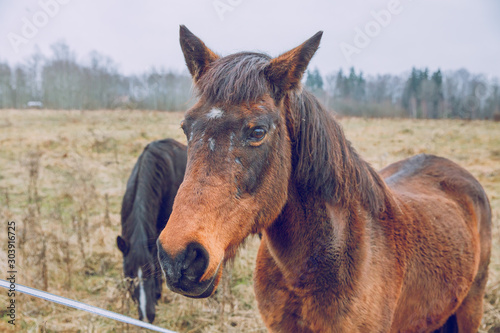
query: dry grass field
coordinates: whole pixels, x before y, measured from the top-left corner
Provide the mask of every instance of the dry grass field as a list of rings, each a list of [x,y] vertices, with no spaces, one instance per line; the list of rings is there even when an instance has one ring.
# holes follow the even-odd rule
[[[0,244],[7,243],[6,221],[15,221],[17,234],[17,282],[137,318],[136,307],[127,296],[122,279],[121,254],[115,246],[116,237],[120,232],[120,206],[130,172],[144,146],[152,140],[169,137],[185,142],[179,123],[183,113],[136,111],[67,111],[1,110],[0,115],[0,219],[1,223]],[[340,121],[357,150],[377,169],[397,160],[422,152],[448,157],[463,166],[476,176],[486,189],[493,208],[494,240],[489,282],[484,302],[485,310],[481,332],[500,332],[500,122],[449,120],[374,119],[343,118]],[[204,300],[193,300],[165,291],[157,309],[156,325],[182,332],[265,332],[253,295],[252,274],[259,239],[251,239],[240,252],[220,291],[214,297]],[[17,293],[16,329],[23,332],[137,332],[136,328]],[[5,289],[0,289],[0,332],[11,330],[6,313],[7,296]],[[0,253],[0,278],[5,279],[7,268],[6,248],[4,244]]]

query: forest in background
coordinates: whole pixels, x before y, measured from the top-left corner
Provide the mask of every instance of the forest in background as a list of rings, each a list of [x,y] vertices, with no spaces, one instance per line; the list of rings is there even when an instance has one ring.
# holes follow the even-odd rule
[[[90,53],[85,61],[81,61],[65,42],[60,42],[51,46],[52,53],[48,58],[38,50],[22,63],[14,66],[0,60],[0,109],[22,109],[34,104],[28,102],[41,102],[46,109],[78,109],[83,110],[110,109],[175,110],[184,111],[193,104],[191,79],[187,72],[178,73],[170,70],[152,68],[139,75],[125,75],[120,73],[118,65],[111,59],[96,52]],[[500,119],[500,84],[498,78],[489,78],[483,74],[473,74],[464,69],[444,72],[413,68],[407,73],[399,75],[366,75],[351,68],[347,73],[342,71],[321,75],[318,69],[308,70],[305,76],[305,86],[317,96],[325,106],[340,114],[350,116],[427,118]]]

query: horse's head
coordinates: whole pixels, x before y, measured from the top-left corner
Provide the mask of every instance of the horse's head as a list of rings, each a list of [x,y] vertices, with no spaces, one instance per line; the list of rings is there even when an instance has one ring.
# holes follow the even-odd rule
[[[129,241],[119,235],[117,238],[117,245],[123,255],[123,268],[125,277],[129,280],[129,291],[133,299],[138,305],[139,320],[143,320],[147,319],[151,324],[154,320],[155,316],[155,306],[157,301],[161,295],[161,279],[155,266],[157,263],[155,257],[157,250],[155,242],[141,241]]]
[[[273,59],[264,54],[250,53],[240,53],[220,58],[185,27],[181,25],[180,40],[186,62],[200,97],[198,103],[187,112],[181,125],[188,139],[188,162],[185,176],[174,202],[173,211],[165,228],[159,236],[159,259],[169,288],[184,295],[197,298],[210,296],[216,288],[222,274],[222,263],[234,256],[238,247],[249,234],[256,233],[269,226],[278,216],[287,200],[289,182],[292,170],[291,133],[296,123],[301,121],[286,112],[287,99],[283,97],[290,91],[300,88],[300,82],[307,65],[317,49],[321,38],[321,32],[293,50]]]

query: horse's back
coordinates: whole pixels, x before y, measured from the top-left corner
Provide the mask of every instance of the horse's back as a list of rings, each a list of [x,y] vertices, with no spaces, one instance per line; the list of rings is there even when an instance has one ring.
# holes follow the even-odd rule
[[[151,142],[146,146],[135,164],[127,183],[127,188],[122,203],[122,224],[125,223],[135,206],[146,206],[156,211],[158,215],[155,221],[158,230],[161,231],[171,211],[172,204],[178,188],[182,182],[184,176],[187,160],[187,147],[173,139],[163,139]]]
[[[475,285],[484,285],[486,281],[491,247],[491,211],[488,199],[482,186],[469,172],[450,160],[432,155],[420,154],[387,166],[380,173],[391,190],[400,208],[406,216],[405,225],[408,229],[407,240],[400,246],[407,249],[408,261],[407,279],[411,280],[407,288],[403,288],[401,302],[411,304],[413,298],[426,298],[426,302],[435,306],[426,319],[444,324],[443,320],[454,313],[448,313],[447,307],[454,307],[453,312],[460,308],[460,303],[468,298]],[[396,319],[408,323],[414,310],[407,307],[406,311],[400,312]],[[447,298],[457,303],[453,306],[445,304]],[[460,322],[462,317],[456,316]]]
[[[159,165],[163,167],[164,166],[170,164],[173,169],[175,163],[180,165],[179,170],[184,173],[187,157],[186,150],[187,150],[186,146],[172,139],[163,139],[161,140],[153,141],[146,145],[134,166],[130,176],[127,182],[127,188],[125,196],[128,201],[133,201],[133,197],[136,193],[135,189],[138,178],[143,178],[145,173],[152,168]],[[150,181],[149,176],[147,181]],[[128,198],[127,195],[132,197]]]
[[[468,198],[486,215],[480,219],[491,224],[491,211],[489,201],[483,188],[479,182],[466,170],[457,164],[443,157],[426,154],[420,154],[392,164],[381,170],[380,173],[389,187],[395,191],[405,192],[418,194],[423,191],[425,192],[432,191],[432,193],[440,193],[458,201],[464,201],[463,196]]]
[[[489,257],[491,245],[491,210],[488,198],[483,188],[476,178],[457,164],[445,158],[426,154],[420,154],[387,166],[380,172],[389,188],[400,198],[406,198],[406,201],[412,201],[415,208],[432,210],[435,206],[439,208],[440,203],[447,202],[451,203],[460,211],[460,215],[469,227],[470,231],[478,233],[481,246],[481,263],[486,262]],[[420,201],[425,203],[419,206]]]
[[[183,180],[187,162],[187,147],[176,140],[167,138],[149,143],[144,150],[143,155],[145,155],[142,163],[148,164],[146,168],[150,169],[149,174],[153,176],[146,177],[144,181],[150,184],[150,188],[155,190],[155,192],[161,192],[157,222],[157,228],[158,234],[164,228],[167,220],[171,213],[174,199],[177,193],[179,187]],[[155,189],[158,185],[159,189]]]
[[[186,149],[187,149],[185,145],[173,139],[167,138],[165,139],[157,140],[150,143],[146,146],[144,150],[146,151],[149,149],[156,149],[166,151],[170,153],[172,155],[183,154],[183,152],[185,156]]]
[[[184,145],[173,139],[163,139],[161,140],[153,141],[146,146],[137,163],[142,165],[144,169],[149,170],[155,169],[155,172],[150,172],[153,177],[147,177],[145,181],[150,182],[159,181],[159,178],[167,178],[168,182],[165,185],[175,186],[176,190],[182,181],[185,171],[187,160],[187,147]]]
[[[175,140],[167,138],[165,139],[154,141],[148,144],[145,148],[143,154],[155,154],[157,159],[161,159],[165,163],[172,163],[176,173],[181,173],[182,177],[179,177],[182,179],[184,173],[187,160],[187,147]]]
[[[409,196],[426,196],[431,197],[437,195],[448,198],[458,203],[466,215],[474,214],[474,219],[477,220],[479,229],[491,229],[491,210],[488,198],[483,188],[476,178],[466,170],[450,160],[438,156],[426,154],[420,154],[392,164],[381,170],[380,172],[386,183],[394,192],[404,193]]]

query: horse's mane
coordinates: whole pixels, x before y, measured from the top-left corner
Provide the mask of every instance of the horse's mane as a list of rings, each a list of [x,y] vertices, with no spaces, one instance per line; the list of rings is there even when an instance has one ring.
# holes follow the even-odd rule
[[[290,114],[288,118],[292,123],[287,124],[292,142],[293,169],[299,190],[306,191],[313,191],[325,199],[330,199],[347,207],[358,197],[366,209],[375,214],[382,211],[385,206],[384,182],[375,170],[365,161],[360,157],[351,144],[345,137],[343,129],[330,112],[326,111],[314,95],[305,90],[287,93],[284,103],[286,108]]]
[[[286,94],[283,100],[284,107],[289,114],[287,124],[292,143],[294,176],[299,187],[306,193],[314,192],[327,200],[341,203],[346,206],[358,197],[365,208],[374,213],[381,211],[384,206],[384,183],[375,170],[365,161],[361,159],[344,135],[342,128],[311,93],[301,89],[297,89]],[[198,95],[211,103],[238,104],[257,101],[266,94],[272,94],[272,88],[266,77],[266,68],[272,59],[266,54],[245,52],[231,55],[214,61],[197,83]]]
[[[159,209],[162,203],[166,179],[164,177],[170,173],[165,170],[168,166],[165,162],[165,152],[160,149],[158,141],[148,144],[140,156],[137,162],[127,185],[127,190],[122,203],[122,234],[124,238],[129,240],[131,244],[139,244],[146,247],[155,241],[157,237],[157,232],[156,227]],[[147,252],[141,251],[130,251],[138,255],[144,254]]]

